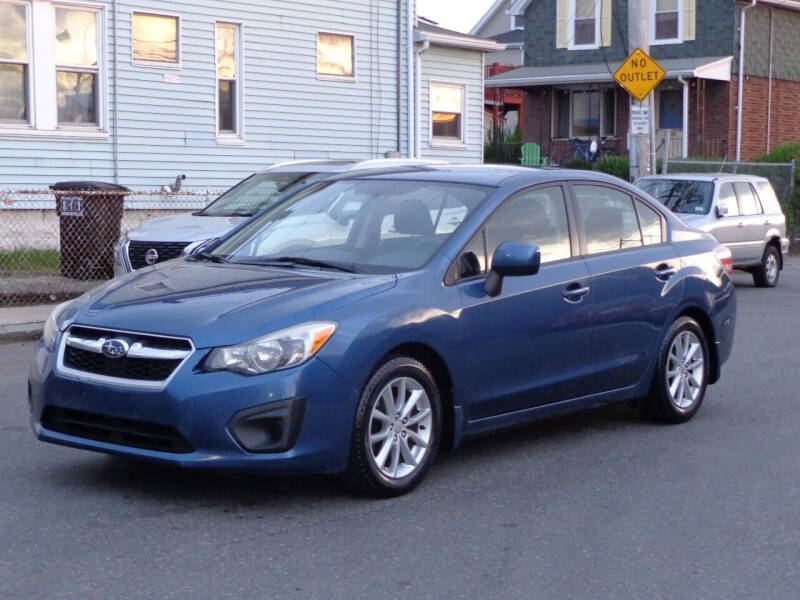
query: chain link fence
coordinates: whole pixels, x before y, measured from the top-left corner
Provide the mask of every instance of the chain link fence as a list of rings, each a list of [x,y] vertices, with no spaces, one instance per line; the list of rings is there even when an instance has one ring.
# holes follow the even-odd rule
[[[741,162],[677,160],[670,159],[667,164],[667,174],[688,173],[722,173],[754,175],[767,178],[771,183],[781,203],[782,208],[787,220],[787,233],[793,250],[800,249],[800,189],[797,185],[797,174],[795,162],[781,163]]]
[[[113,276],[114,246],[121,235],[152,219],[200,210],[219,196],[223,190],[195,190],[172,192],[159,191],[69,190],[40,190],[0,190],[0,307],[54,302],[74,297]]]

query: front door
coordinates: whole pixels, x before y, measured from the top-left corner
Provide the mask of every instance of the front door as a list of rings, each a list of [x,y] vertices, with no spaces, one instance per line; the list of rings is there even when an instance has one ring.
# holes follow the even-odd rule
[[[726,246],[731,250],[734,264],[740,264],[746,261],[746,252],[743,247],[744,241],[743,229],[744,225],[740,212],[737,197],[732,183],[722,183],[719,188],[716,206],[727,210],[724,216],[719,217],[708,230],[720,243]]]
[[[502,414],[580,395],[590,343],[589,321],[588,271],[571,239],[564,187],[551,185],[524,190],[507,199],[489,218],[473,240],[463,251],[458,261],[474,265],[476,273],[466,271],[457,283],[463,306],[460,318],[463,335],[459,341],[470,375],[466,387],[469,397],[465,399],[469,421]],[[536,244],[541,250],[542,266],[536,275],[504,278],[500,295],[491,298],[484,289],[485,276],[495,250],[504,240]],[[466,254],[470,260],[460,261]]]

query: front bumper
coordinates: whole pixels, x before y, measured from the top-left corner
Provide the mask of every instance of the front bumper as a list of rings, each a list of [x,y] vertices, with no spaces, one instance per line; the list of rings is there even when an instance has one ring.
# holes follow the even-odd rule
[[[40,440],[73,447],[188,467],[239,469],[269,473],[336,473],[346,469],[358,393],[345,380],[323,362],[315,358],[297,368],[251,377],[228,372],[204,373],[197,368],[208,351],[197,350],[161,391],[139,390],[83,381],[58,374],[54,353],[40,341],[35,348],[35,359],[29,372],[29,399],[32,429]],[[97,415],[111,429],[122,423],[145,423],[152,427],[176,430],[190,444],[179,451],[167,451],[125,442],[117,435],[102,440],[51,430],[42,423],[43,414],[49,407],[49,413]],[[285,435],[287,450],[273,451],[262,438],[260,427],[274,427],[276,415],[285,415],[287,410],[291,412],[287,428],[266,439]]]

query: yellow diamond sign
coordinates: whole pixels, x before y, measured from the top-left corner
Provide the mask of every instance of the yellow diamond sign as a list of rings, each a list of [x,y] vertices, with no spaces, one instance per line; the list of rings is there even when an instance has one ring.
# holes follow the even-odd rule
[[[621,86],[640,102],[644,100],[647,96],[662,80],[666,73],[660,65],[637,47],[625,60],[615,73],[614,78]]]

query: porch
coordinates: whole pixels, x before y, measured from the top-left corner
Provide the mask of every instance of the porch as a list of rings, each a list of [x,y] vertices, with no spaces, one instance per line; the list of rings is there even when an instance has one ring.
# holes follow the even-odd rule
[[[487,88],[516,89],[524,91],[521,127],[524,141],[533,141],[542,145],[542,153],[558,163],[568,162],[575,157],[575,145],[581,141],[598,140],[599,154],[628,154],[629,97],[613,80],[610,65],[597,64],[544,67],[524,67],[493,76],[486,81]],[[728,149],[731,56],[664,60],[659,62],[667,71],[666,78],[653,93],[653,106],[656,128],[655,145],[661,154],[667,145],[670,158],[693,156],[725,156]]]

